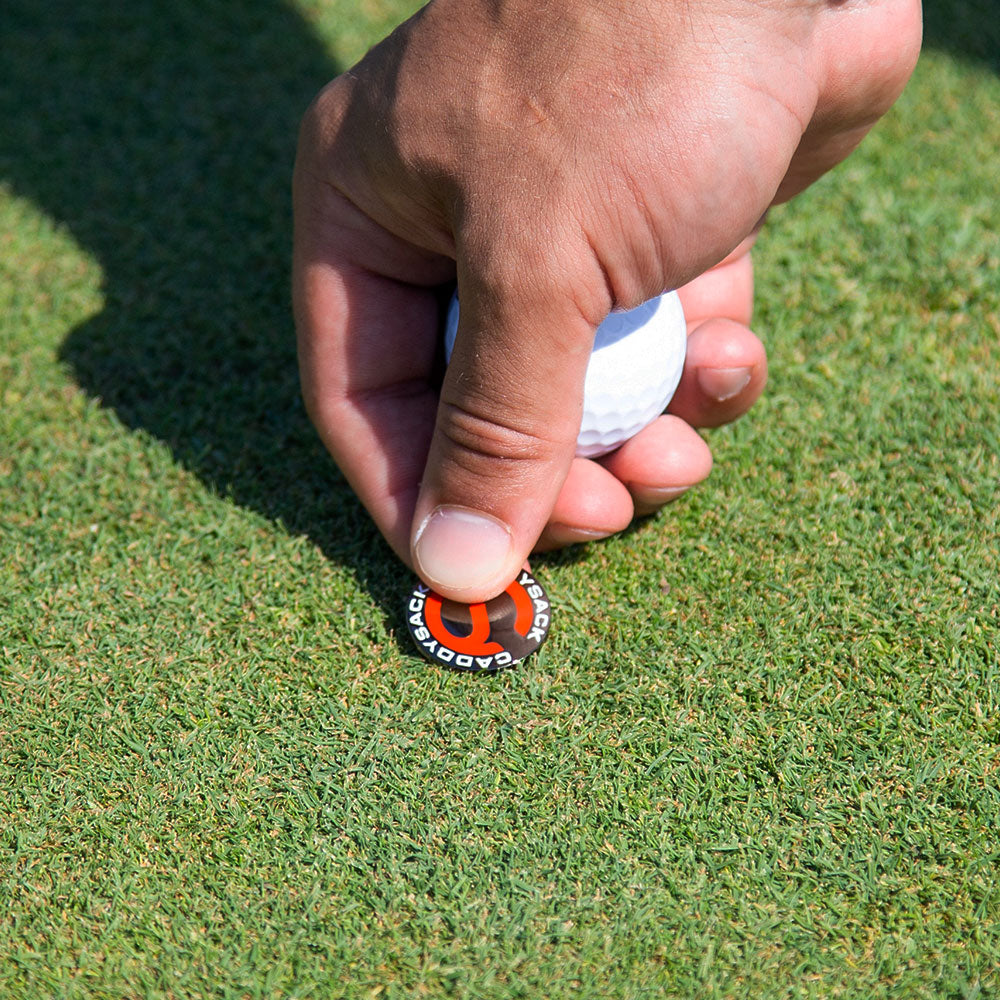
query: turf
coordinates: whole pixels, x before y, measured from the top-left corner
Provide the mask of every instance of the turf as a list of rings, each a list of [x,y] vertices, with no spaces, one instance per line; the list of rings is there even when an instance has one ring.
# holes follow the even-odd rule
[[[1000,591],[998,587],[1000,248],[996,159],[1000,143],[1000,34],[987,1],[929,4],[927,49],[904,99],[851,161],[772,219],[759,253],[757,327],[770,348],[770,389],[749,418],[709,435],[718,465],[707,486],[621,537],[537,563],[561,615],[542,654],[517,670],[487,679],[441,672],[411,654],[400,604],[410,584],[319,447],[298,400],[287,295],[288,182],[296,122],[313,92],[407,11],[397,2],[275,4],[142,0],[123,6],[8,0],[0,11],[0,528],[0,995],[11,998],[253,997],[984,998],[999,995]]]

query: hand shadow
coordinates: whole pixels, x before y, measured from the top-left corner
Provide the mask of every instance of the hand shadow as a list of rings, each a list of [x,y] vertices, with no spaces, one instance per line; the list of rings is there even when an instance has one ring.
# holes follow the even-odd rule
[[[983,63],[996,73],[1000,73],[1000,15],[995,0],[930,0],[923,4],[924,22],[924,46],[946,52],[966,61]]]
[[[59,352],[82,388],[112,409],[126,426],[148,432],[171,447],[176,459],[215,491],[312,539],[332,559],[346,564],[395,620],[408,574],[386,546],[320,444],[300,403],[288,280],[291,239],[290,183],[298,122],[313,94],[339,70],[295,10],[274,0],[133,0],[129,3],[81,4],[67,0],[5,0],[0,18],[5,47],[0,86],[0,176],[69,232],[103,267],[105,304],[101,313],[70,333]]]

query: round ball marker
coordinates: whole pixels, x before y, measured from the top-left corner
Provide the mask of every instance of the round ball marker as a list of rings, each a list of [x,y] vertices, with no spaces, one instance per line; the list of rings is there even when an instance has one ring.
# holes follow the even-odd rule
[[[551,617],[550,603],[544,588],[527,570],[522,570],[518,577],[500,595],[484,603],[466,604],[443,598],[420,582],[409,595],[406,612],[409,631],[418,649],[428,660],[454,669],[477,672],[491,672],[513,666],[538,649],[548,634]]]

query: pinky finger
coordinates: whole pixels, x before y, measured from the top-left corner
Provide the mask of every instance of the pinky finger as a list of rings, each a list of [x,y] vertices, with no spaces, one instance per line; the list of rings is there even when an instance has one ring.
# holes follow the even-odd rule
[[[689,332],[687,356],[681,381],[668,410],[697,427],[715,427],[732,421],[747,412],[763,391],[767,378],[767,357],[763,344],[747,327],[730,319],[712,318],[695,325]]]

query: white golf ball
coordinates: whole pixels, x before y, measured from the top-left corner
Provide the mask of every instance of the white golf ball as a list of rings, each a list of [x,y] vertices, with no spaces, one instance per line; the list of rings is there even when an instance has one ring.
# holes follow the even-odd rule
[[[576,452],[579,457],[596,457],[614,450],[649,424],[664,411],[677,388],[685,360],[687,336],[683,310],[676,292],[667,292],[631,310],[611,313],[598,328],[586,374],[583,411]],[[445,360],[450,359],[457,332],[459,311],[457,296],[453,296],[448,310],[445,333]]]

